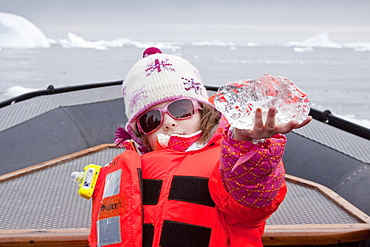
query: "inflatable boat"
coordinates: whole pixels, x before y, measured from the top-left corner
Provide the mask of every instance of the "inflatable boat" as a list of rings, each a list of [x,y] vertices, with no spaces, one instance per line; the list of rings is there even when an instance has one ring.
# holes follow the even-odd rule
[[[82,170],[84,166],[93,163],[103,166],[124,150],[112,145],[116,128],[125,126],[124,105],[121,94],[121,81],[60,88],[48,87],[48,89],[22,95],[0,103],[0,246],[87,246],[90,223],[91,202],[77,195],[78,187],[70,178],[71,172]],[[268,219],[263,240],[264,246],[370,246],[370,156],[370,130],[339,118],[327,111],[310,110],[314,120],[303,128],[287,134],[288,141],[283,159],[286,167],[288,192],[286,199],[275,214]],[[216,92],[217,87],[207,87],[210,95]]]

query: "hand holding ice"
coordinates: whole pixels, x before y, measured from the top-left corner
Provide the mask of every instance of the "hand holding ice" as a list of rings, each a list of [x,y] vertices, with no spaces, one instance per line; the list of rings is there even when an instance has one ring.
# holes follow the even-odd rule
[[[275,106],[277,110],[276,119],[276,124],[287,123],[292,120],[296,120],[300,123],[306,119],[309,113],[310,107],[310,101],[306,94],[295,85],[290,79],[283,77],[276,77],[266,74],[255,79],[247,80],[242,80],[230,83],[220,87],[215,97],[215,106],[227,119],[232,126],[241,129],[253,129],[255,111],[260,107],[266,116],[268,110],[271,106]]]

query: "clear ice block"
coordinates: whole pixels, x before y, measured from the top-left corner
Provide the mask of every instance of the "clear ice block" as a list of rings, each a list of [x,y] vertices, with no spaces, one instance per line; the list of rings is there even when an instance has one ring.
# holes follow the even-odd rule
[[[215,97],[215,106],[227,119],[233,127],[241,129],[252,129],[254,123],[255,111],[261,107],[265,119],[268,110],[271,106],[275,106],[277,110],[276,119],[276,124],[287,123],[292,120],[296,120],[300,123],[306,119],[310,110],[310,101],[307,95],[294,84],[290,79],[283,77],[265,74],[255,79],[243,80],[232,82],[220,87]]]

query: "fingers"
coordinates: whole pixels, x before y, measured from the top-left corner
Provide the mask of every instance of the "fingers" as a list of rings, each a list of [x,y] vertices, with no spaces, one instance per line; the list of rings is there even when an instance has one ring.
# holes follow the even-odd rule
[[[312,118],[313,117],[309,116],[300,124],[298,124],[298,121],[294,120],[291,121],[285,124],[283,124],[278,127],[278,133],[284,134],[288,133],[294,129],[297,129],[302,127],[308,124],[312,119]]]
[[[297,129],[303,127],[309,123],[310,121],[311,123],[312,117],[313,116],[308,116],[302,123],[294,127],[294,129]]]
[[[277,133],[284,134],[288,133],[294,129],[298,124],[299,123],[295,120],[293,120],[289,122],[284,124],[280,124],[276,129],[277,129]]]
[[[255,120],[253,128],[252,133],[251,132],[253,138],[255,139],[264,138],[265,132],[265,125],[263,121],[263,115],[262,109],[258,108],[256,111],[255,116]]]
[[[275,121],[276,111],[276,107],[270,107],[268,111],[267,117],[265,125],[267,130],[271,130],[275,128]]]
[[[267,117],[265,123],[263,120],[263,116],[262,109],[258,108],[255,115],[255,120],[253,130],[253,137],[258,139],[259,138],[266,138],[271,137],[271,136],[276,134],[276,127],[275,123],[276,109],[275,107],[270,107],[267,113]]]
[[[294,129],[300,128],[308,124],[312,120],[311,116],[307,117],[300,125],[297,120],[293,120],[287,123],[276,125],[276,107],[271,107],[268,109],[267,116],[264,123],[262,109],[258,108],[255,114],[255,120],[254,125],[252,130],[238,130],[236,133],[237,139],[241,138],[241,140],[246,140],[251,138],[256,139],[268,138],[274,135],[279,133],[284,134],[288,133]]]
[[[255,120],[254,124],[253,129],[259,129],[263,128],[264,124],[263,122],[262,109],[260,108],[258,108],[255,113]]]

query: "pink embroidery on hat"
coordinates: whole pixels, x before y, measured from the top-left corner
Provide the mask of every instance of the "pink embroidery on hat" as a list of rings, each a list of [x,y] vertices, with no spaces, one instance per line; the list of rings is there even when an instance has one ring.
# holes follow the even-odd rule
[[[138,90],[133,93],[133,97],[132,97],[130,102],[129,107],[131,111],[131,114],[134,110],[134,107],[138,102],[139,101],[145,98],[147,98],[147,93],[145,89],[142,88]]]
[[[159,59],[155,59],[153,63],[147,65],[147,69],[144,71],[148,72],[146,76],[148,76],[152,74],[156,69],[158,73],[162,71],[163,70],[168,70],[175,71],[172,64],[168,62],[170,60],[168,59],[162,60],[160,61]]]
[[[194,89],[195,93],[198,94],[198,93],[202,94],[202,84],[200,82],[196,82],[194,79],[194,78],[187,79],[187,78],[182,77],[183,81],[183,83],[185,86],[185,90],[190,91],[188,90]]]

